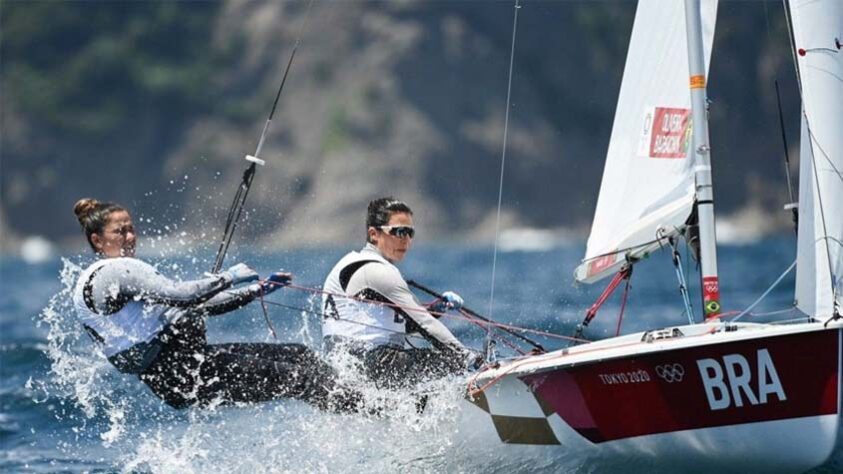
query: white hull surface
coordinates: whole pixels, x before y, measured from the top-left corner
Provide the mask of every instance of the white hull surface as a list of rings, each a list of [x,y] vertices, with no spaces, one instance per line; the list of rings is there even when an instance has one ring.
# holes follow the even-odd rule
[[[513,360],[477,376],[470,399],[473,415],[480,414],[482,429],[492,432],[505,444],[519,446],[532,445],[567,454],[627,456],[640,460],[649,458],[661,466],[715,467],[730,470],[799,472],[823,463],[833,451],[838,433],[840,403],[841,325],[835,322],[826,327],[819,323],[788,325],[730,324],[716,323],[682,327],[618,337],[547,354]]]

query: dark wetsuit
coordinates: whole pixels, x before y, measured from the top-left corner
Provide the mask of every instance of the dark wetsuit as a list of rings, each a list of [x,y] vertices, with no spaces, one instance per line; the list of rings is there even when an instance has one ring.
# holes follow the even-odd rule
[[[334,372],[307,347],[299,344],[232,343],[226,344],[206,344],[204,322],[201,318],[185,318],[181,322],[168,326],[159,336],[164,343],[162,350],[149,367],[140,374],[140,378],[161,398],[173,407],[180,408],[199,403],[205,404],[217,401],[230,402],[259,402],[285,397],[302,399],[323,409],[346,411],[355,409],[360,400],[357,395],[336,385]]]
[[[298,398],[324,409],[345,411],[358,409],[361,398],[357,393],[337,385],[333,370],[305,346],[298,344],[263,344],[251,343],[207,344],[204,316],[220,314],[242,307],[260,295],[259,285],[225,291],[231,284],[224,274],[187,282],[177,282],[164,277],[148,264],[134,258],[114,258],[96,263],[81,275],[74,297],[78,312],[89,333],[103,345],[103,349],[111,362],[124,372],[136,373],[163,401],[176,408],[216,403],[257,402],[285,397]]]

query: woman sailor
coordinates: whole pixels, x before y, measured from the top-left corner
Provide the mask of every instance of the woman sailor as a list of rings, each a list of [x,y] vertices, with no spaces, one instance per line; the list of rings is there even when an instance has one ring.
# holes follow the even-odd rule
[[[479,356],[468,349],[430,311],[441,313],[450,310],[459,310],[463,299],[453,292],[445,292],[443,299],[430,308],[423,307],[414,296],[396,264],[404,258],[411,247],[415,231],[410,206],[389,196],[371,201],[368,206],[366,221],[367,234],[366,245],[359,251],[348,252],[334,267],[325,280],[323,300],[323,342],[328,353],[344,350],[362,359],[367,376],[379,384],[386,386],[398,386],[411,385],[423,380],[461,372],[469,365],[475,365]],[[417,348],[408,343],[407,332],[417,332],[430,342],[431,348]]]
[[[333,371],[308,348],[299,344],[272,344],[240,343],[211,345],[207,343],[204,317],[222,314],[238,308],[289,283],[292,277],[289,273],[276,273],[260,283],[229,289],[242,283],[258,281],[258,274],[242,262],[222,272],[192,281],[174,281],[160,274],[154,267],[134,257],[137,237],[129,211],[117,204],[99,202],[93,199],[82,199],[76,203],[74,211],[98,260],[83,271],[75,287],[73,301],[85,329],[99,343],[108,360],[121,372],[135,374],[160,398],[175,408],[214,403],[256,402],[285,397],[302,399],[324,409],[355,410],[359,403],[360,395],[337,385]]]

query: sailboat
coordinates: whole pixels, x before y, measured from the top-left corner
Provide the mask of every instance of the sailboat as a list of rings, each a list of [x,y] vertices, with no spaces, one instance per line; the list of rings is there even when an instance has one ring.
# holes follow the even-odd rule
[[[802,119],[795,311],[800,313],[799,321],[779,324],[732,321],[721,313],[707,125],[706,80],[715,27],[717,0],[641,0],[638,5],[601,188],[585,257],[575,272],[576,280],[590,284],[613,275],[622,277],[650,254],[684,239],[698,240],[701,273],[702,313],[696,322],[687,293],[684,298],[689,323],[575,345],[562,350],[506,360],[478,374],[469,386],[468,401],[487,429],[508,445],[536,445],[569,453],[577,451],[650,457],[667,466],[724,467],[729,470],[802,471],[826,462],[837,442],[841,404],[841,304],[843,300],[843,138],[839,124],[843,111],[843,3],[838,0],[792,0],[787,7],[792,23],[792,38],[802,98]]]

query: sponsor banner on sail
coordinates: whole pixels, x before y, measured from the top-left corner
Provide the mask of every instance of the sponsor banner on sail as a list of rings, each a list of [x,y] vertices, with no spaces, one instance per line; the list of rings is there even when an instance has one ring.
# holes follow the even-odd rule
[[[607,361],[521,377],[550,415],[556,414],[582,436],[595,443],[653,434],[767,421],[834,414],[838,412],[839,368],[839,331],[821,331],[691,348]]]
[[[642,128],[638,146],[638,156],[650,158],[686,158],[689,144],[691,140],[691,109],[683,108],[659,107],[649,107],[645,110],[642,122]]]
[[[616,263],[624,261],[623,256],[620,254],[615,253],[596,258],[588,263],[588,277],[593,277],[614,267]]]

